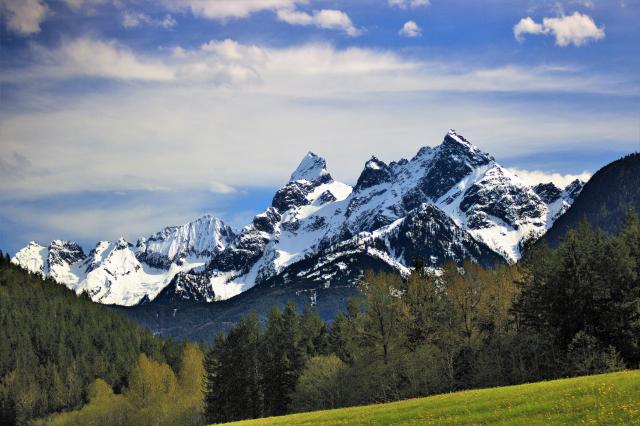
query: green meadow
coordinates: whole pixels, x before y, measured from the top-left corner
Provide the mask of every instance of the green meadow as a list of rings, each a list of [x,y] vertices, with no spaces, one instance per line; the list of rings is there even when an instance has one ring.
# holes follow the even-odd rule
[[[231,423],[237,425],[331,425],[360,424],[373,425],[398,424],[408,425],[515,424],[527,425],[550,424],[608,424],[623,425],[640,424],[640,370],[614,373],[487,389],[465,391],[389,403],[306,413]]]

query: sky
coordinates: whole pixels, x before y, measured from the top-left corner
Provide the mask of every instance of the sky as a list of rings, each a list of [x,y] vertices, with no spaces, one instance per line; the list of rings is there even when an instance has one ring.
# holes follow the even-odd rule
[[[368,158],[374,155],[387,162],[412,157],[423,145],[436,146],[451,127],[529,182],[553,181],[560,185],[579,177],[585,179],[609,162],[640,148],[640,0],[375,0],[369,1],[249,0],[0,0],[0,249],[13,254],[32,239],[46,245],[53,239],[76,240],[88,251],[99,240],[112,240],[124,235],[130,242],[170,225],[181,224],[211,212],[238,229],[270,204],[271,198],[309,150],[325,157],[332,177],[353,185]]]

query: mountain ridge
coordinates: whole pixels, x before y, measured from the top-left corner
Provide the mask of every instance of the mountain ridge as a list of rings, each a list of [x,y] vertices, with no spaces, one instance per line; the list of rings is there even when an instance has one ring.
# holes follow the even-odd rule
[[[46,247],[33,242],[16,254],[12,261],[30,270],[53,278],[78,292],[86,292],[95,301],[108,304],[131,305],[151,302],[161,294],[160,300],[206,302],[228,299],[275,277],[281,277],[283,281],[307,280],[318,285],[354,285],[361,262],[377,264],[407,274],[417,258],[428,267],[435,268],[448,261],[461,262],[467,258],[485,265],[503,261],[514,262],[521,256],[521,242],[532,236],[541,236],[578,195],[583,184],[577,181],[562,189],[550,184],[529,186],[456,131],[450,129],[439,146],[420,148],[413,158],[386,163],[373,156],[366,162],[354,187],[333,179],[324,159],[311,151],[306,154],[284,185],[275,192],[271,205],[237,233],[213,215],[206,215],[184,225],[167,227],[132,244],[121,238],[118,242],[101,241],[87,255],[77,243],[58,240]],[[311,259],[323,266],[297,269],[294,265]]]

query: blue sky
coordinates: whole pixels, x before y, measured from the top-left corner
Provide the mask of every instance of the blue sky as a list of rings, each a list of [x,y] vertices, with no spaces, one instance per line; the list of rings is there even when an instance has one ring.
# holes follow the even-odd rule
[[[183,223],[205,213],[214,213],[238,228],[269,204],[273,192],[283,183],[309,149],[325,157],[333,177],[352,184],[370,155],[389,161],[414,155],[421,146],[438,144],[448,129],[453,127],[526,180],[566,182],[577,175],[585,176],[622,155],[640,149],[640,2],[629,0],[502,1],[422,0],[333,1],[261,0],[0,0],[0,178],[0,247],[13,253],[32,238],[44,244],[54,238],[78,240],[88,250],[98,240],[124,236],[133,241],[166,225]]]

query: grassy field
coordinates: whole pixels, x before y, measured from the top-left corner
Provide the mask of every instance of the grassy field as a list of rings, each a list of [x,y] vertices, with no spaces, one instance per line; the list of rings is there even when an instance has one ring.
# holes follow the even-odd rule
[[[232,423],[236,425],[295,425],[394,424],[413,425],[436,424],[441,425],[482,424],[516,424],[527,425],[550,424],[600,424],[631,425],[640,424],[640,370],[630,371],[497,388],[467,391],[383,404],[314,412]]]

